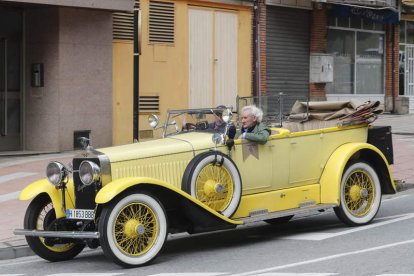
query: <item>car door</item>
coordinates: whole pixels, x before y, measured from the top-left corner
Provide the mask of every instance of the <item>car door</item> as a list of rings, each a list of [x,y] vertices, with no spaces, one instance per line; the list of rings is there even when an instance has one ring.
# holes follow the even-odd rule
[[[308,184],[317,183],[324,166],[321,164],[322,144],[324,136],[323,133],[314,131],[304,134],[292,135],[289,139],[290,156],[289,165],[289,186],[291,187]]]
[[[235,139],[235,145],[232,151],[232,158],[239,170],[242,179],[243,191],[243,195],[266,191],[272,188],[273,166],[272,168],[273,161],[274,145],[269,142],[263,145],[243,139]]]

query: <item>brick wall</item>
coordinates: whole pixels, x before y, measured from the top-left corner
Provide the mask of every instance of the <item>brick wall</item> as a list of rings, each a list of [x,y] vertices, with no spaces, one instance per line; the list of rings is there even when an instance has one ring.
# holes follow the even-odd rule
[[[386,26],[385,45],[386,53],[385,60],[386,64],[385,77],[385,107],[386,111],[394,111],[395,102],[394,100],[399,94],[399,32],[400,30],[399,25],[393,25],[389,24]]]
[[[258,22],[255,22],[253,16],[252,26],[254,30],[255,24],[259,24],[259,51],[254,47],[251,49],[256,49],[256,53],[253,54],[253,58],[260,54],[259,60],[259,64],[257,65],[254,59],[252,63],[253,65],[253,78],[254,95],[258,95],[260,92],[262,95],[266,94],[266,88],[267,90],[266,81],[266,19],[266,5],[264,0],[256,0],[255,4],[257,8],[258,16]],[[255,33],[253,31],[253,36],[252,41],[253,45],[256,41],[257,37],[255,37]],[[255,71],[258,65],[260,67],[259,72]],[[260,88],[258,83],[259,77],[259,73],[260,71]],[[253,12],[257,12],[254,9]]]
[[[325,4],[319,3],[314,3],[312,12],[311,16],[310,37],[310,53],[327,53],[327,9]],[[325,100],[326,96],[325,83],[310,83],[309,88],[309,95],[311,100]]]

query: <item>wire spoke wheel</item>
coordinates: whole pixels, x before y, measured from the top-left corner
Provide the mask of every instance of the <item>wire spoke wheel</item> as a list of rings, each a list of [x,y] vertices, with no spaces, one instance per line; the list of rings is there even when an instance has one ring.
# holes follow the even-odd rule
[[[138,256],[147,252],[152,246],[155,241],[158,234],[158,224],[155,213],[146,205],[141,203],[133,203],[122,209],[115,220],[114,229],[114,237],[117,245],[125,254],[133,256]]]
[[[145,192],[136,193],[130,192],[129,194],[123,195],[114,200],[103,208],[99,222],[100,242],[105,255],[119,265],[126,267],[132,267],[146,264],[154,260],[163,247],[167,236],[168,228],[166,214],[164,208],[159,200],[154,196]]]
[[[48,230],[48,226],[55,220],[55,214],[54,210],[53,205],[50,201],[40,212],[36,222],[36,228],[34,229],[41,230]],[[52,251],[55,252],[64,252],[69,250],[75,247],[76,243],[57,244],[50,246],[45,243],[45,238],[41,237],[39,237],[40,242],[47,248]]]
[[[371,222],[376,215],[379,209],[381,201],[381,188],[380,181],[376,172],[368,163],[362,162],[356,162],[349,165],[346,169],[342,177],[340,192],[340,205],[334,208],[336,214],[340,220],[351,226],[362,225]]]
[[[372,206],[374,200],[375,190],[374,182],[368,173],[364,171],[359,170],[352,173],[348,178],[345,183],[344,188],[346,207],[354,216],[361,217],[365,216],[369,211]]]
[[[209,207],[227,217],[231,217],[236,211],[240,202],[242,190],[242,186],[240,174],[235,163],[229,157],[222,153],[217,151],[208,151],[198,155],[191,160],[186,169],[182,181],[182,189],[189,194]],[[189,213],[189,217],[194,217],[191,219],[196,220],[193,215]]]
[[[40,195],[31,202],[27,209],[24,221],[24,225],[25,229],[30,229],[52,231],[67,231],[71,229],[56,229],[57,226],[54,223],[56,219],[55,210],[50,198],[46,195]],[[85,246],[84,242],[72,240],[73,242],[60,243],[58,242],[52,245],[47,243],[44,237],[36,237],[26,236],[26,239],[33,252],[44,259],[54,262],[68,260],[73,258],[81,252]]]
[[[230,203],[233,196],[233,182],[230,174],[225,167],[214,164],[209,164],[202,168],[196,180],[196,198],[211,208],[217,211],[221,212],[225,210]]]

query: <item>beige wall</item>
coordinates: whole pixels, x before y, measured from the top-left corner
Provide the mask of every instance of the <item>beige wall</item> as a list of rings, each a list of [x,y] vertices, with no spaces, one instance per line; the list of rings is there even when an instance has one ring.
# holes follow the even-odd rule
[[[167,109],[188,108],[189,59],[188,52],[188,5],[201,5],[215,9],[228,9],[235,10],[238,16],[238,95],[243,96],[251,95],[251,69],[252,51],[251,47],[252,29],[252,7],[227,5],[216,3],[196,1],[175,1],[175,43],[171,45],[149,44],[148,24],[149,0],[140,0],[140,6],[142,13],[142,53],[140,57],[140,71],[139,79],[140,95],[158,95],[160,99],[160,117],[163,122]],[[124,68],[132,68],[132,47],[117,41],[113,42],[114,60],[114,127],[117,131],[114,135],[114,144],[121,144],[131,141],[132,133],[132,87],[124,84],[132,80],[132,71]],[[147,122],[147,114],[139,116],[139,131],[150,129]],[[124,60],[125,67],[121,66],[120,60]],[[159,135],[162,131],[158,130],[154,133]],[[127,114],[120,114],[127,111]],[[131,55],[128,60],[127,55]]]
[[[25,114],[25,150],[53,150],[60,151],[73,149],[73,133],[77,130],[91,130],[92,144],[96,147],[109,146],[112,142],[112,17],[111,12],[51,7],[26,11],[26,67]],[[32,63],[44,63],[44,87],[34,88],[30,86],[30,68]]]
[[[113,117],[113,131],[112,135],[113,143],[117,145],[131,143],[133,140],[133,81],[133,43],[126,41],[115,41],[113,44]]]

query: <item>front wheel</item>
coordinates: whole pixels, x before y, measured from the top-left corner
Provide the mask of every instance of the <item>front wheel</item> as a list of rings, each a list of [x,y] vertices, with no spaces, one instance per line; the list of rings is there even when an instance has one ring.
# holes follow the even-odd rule
[[[163,206],[156,198],[149,194],[143,193],[133,193],[124,197],[120,197],[103,208],[99,222],[100,242],[105,255],[116,263],[124,267],[131,267],[143,265],[152,261],[158,254],[164,245],[167,235],[167,220]]]
[[[33,251],[35,253],[42,258],[52,262],[68,260],[73,258],[81,252],[85,246],[84,244],[79,242],[57,244],[53,245],[48,245],[44,238],[40,237],[25,236],[28,244]],[[33,200],[29,205],[26,212],[24,220],[24,229],[49,230],[54,230],[53,226],[56,219],[54,207],[50,199],[47,195],[40,195]]]
[[[334,208],[334,210],[339,219],[346,224],[351,226],[355,226],[367,224],[373,220],[379,209],[381,201],[381,188],[380,181],[376,172],[370,165],[364,162],[356,162],[347,167],[344,174],[343,173],[340,189],[340,205]]]

